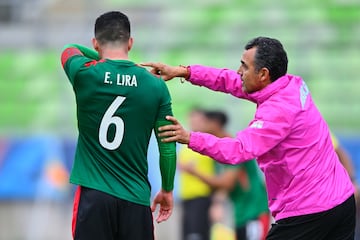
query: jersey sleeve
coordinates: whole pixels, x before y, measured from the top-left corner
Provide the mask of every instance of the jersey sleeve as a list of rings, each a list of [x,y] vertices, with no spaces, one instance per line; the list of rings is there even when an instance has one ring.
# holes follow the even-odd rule
[[[97,52],[81,45],[75,44],[69,44],[65,46],[61,56],[61,62],[64,70],[68,78],[72,85],[74,84],[74,80],[77,73],[85,63],[95,60],[99,59]]]
[[[293,116],[290,114],[284,114],[279,108],[271,111],[273,114],[257,118],[254,119],[247,128],[237,133],[236,139],[227,137],[223,138],[219,138],[213,135],[207,133],[191,132],[189,146],[192,150],[211,157],[219,162],[227,164],[237,164],[248,161],[264,154],[269,151],[282,141],[289,133],[294,120]]]
[[[242,80],[239,74],[235,71],[228,69],[223,69],[210,67],[199,65],[190,65],[190,76],[188,80],[194,85],[203,86],[215,91],[218,91],[230,94],[237,97],[247,99],[251,101],[255,101],[247,93],[243,91],[242,84]]]
[[[238,170],[243,168],[245,163],[247,162],[238,164],[233,165],[229,164],[225,164],[221,165],[225,168],[223,169],[227,169]]]
[[[157,139],[160,156],[159,160],[160,166],[160,170],[162,182],[162,189],[166,191],[172,191],[174,187],[174,182],[176,167],[176,143],[174,142],[166,143],[162,142],[160,137],[158,135],[159,133],[158,128],[162,126],[171,124],[172,123],[164,118],[168,115],[172,115],[171,100],[170,95],[165,83],[161,81],[161,90],[162,96],[160,102],[159,109],[155,126],[155,134]]]

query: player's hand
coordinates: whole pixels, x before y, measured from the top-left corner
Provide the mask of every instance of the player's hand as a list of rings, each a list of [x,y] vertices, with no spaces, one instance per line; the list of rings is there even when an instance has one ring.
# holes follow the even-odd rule
[[[153,74],[158,77],[160,77],[164,80],[167,81],[172,79],[176,77],[180,77],[187,78],[189,74],[187,68],[179,66],[171,66],[161,63],[154,63],[151,62],[147,63],[142,63],[139,65],[145,67],[149,67],[153,68],[149,71]]]
[[[161,137],[163,142],[178,142],[184,144],[189,144],[190,136],[190,132],[186,131],[174,116],[168,116],[165,118],[173,123],[173,124],[160,127],[159,130],[159,137]]]
[[[153,201],[151,208],[152,212],[155,212],[157,206],[159,203],[160,207],[159,212],[157,217],[156,220],[157,223],[161,223],[161,222],[165,221],[171,216],[173,208],[173,194],[171,190],[171,192],[167,192],[163,190],[161,190],[156,196],[154,200]]]
[[[180,170],[189,174],[195,175],[196,171],[195,169],[195,165],[192,161],[191,163],[178,163],[178,166],[179,170]]]

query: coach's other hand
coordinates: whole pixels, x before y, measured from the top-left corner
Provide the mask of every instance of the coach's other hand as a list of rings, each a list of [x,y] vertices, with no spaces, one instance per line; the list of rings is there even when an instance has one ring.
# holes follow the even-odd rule
[[[153,68],[149,71],[156,76],[161,78],[166,81],[170,80],[176,77],[188,78],[189,76],[189,71],[187,67],[181,66],[171,66],[161,63],[154,63],[151,62],[147,63],[142,63],[139,65],[145,67],[149,67]]]
[[[188,144],[190,139],[190,132],[186,131],[174,116],[166,116],[166,119],[172,122],[173,124],[168,125],[160,127],[159,130],[159,137],[161,137],[163,142],[178,142],[184,144]]]
[[[159,203],[160,207],[156,221],[158,223],[165,221],[171,216],[173,208],[173,194],[171,190],[171,192],[167,192],[163,190],[161,190],[156,196],[153,201],[151,208],[152,212],[155,212],[156,208],[156,207]]]

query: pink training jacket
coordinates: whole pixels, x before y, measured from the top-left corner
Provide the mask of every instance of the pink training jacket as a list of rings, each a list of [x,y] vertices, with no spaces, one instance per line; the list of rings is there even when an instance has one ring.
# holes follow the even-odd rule
[[[189,148],[202,154],[207,155],[222,163],[229,164],[237,164],[256,157],[258,164],[265,176],[269,207],[275,220],[325,211],[330,209],[344,202],[355,192],[349,176],[337,157],[332,144],[328,127],[315,105],[305,82],[299,76],[286,75],[278,79],[263,89],[251,94],[243,93],[241,77],[235,71],[194,65],[190,66],[191,74],[189,81],[196,85],[204,86],[213,90],[229,93],[239,98],[247,99],[257,104],[255,116],[247,128],[237,133],[236,138],[218,138],[209,134],[191,131]]]

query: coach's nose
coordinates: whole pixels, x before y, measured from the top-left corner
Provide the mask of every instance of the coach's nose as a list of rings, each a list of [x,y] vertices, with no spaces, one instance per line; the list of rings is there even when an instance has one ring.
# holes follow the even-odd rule
[[[237,71],[237,72],[240,76],[241,78],[243,74],[243,70],[242,66],[240,66]]]

